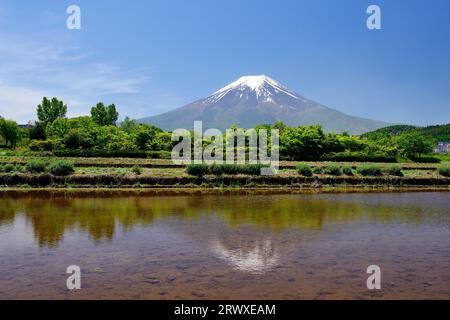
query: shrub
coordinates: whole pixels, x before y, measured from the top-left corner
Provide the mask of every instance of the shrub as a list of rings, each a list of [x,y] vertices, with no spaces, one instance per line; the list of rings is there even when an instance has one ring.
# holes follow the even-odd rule
[[[313,169],[313,173],[316,174],[323,174],[324,170],[322,167],[316,167]]]
[[[393,163],[397,162],[397,158],[383,153],[367,154],[363,152],[342,152],[338,153],[328,154],[323,157],[323,160],[329,161],[340,162],[374,162],[389,163]]]
[[[358,174],[362,175],[363,176],[380,176],[382,175],[382,171],[381,168],[375,165],[362,165],[364,166],[359,166],[357,169]]]
[[[41,173],[45,172],[46,168],[46,164],[44,161],[40,160],[30,160],[26,165],[26,170],[31,173]]]
[[[7,164],[3,166],[2,171],[6,173],[9,173],[15,171],[16,167],[12,164]]]
[[[325,174],[334,176],[338,176],[342,175],[342,171],[341,170],[338,166],[331,164],[326,167],[324,171]]]
[[[297,165],[297,172],[301,175],[307,177],[309,177],[313,175],[313,172],[311,168],[308,164],[304,163],[301,163]]]
[[[241,171],[240,173],[246,174],[249,175],[260,175],[261,173],[261,169],[267,167],[269,167],[268,166],[260,164],[250,164],[248,165],[244,165],[238,166]]]
[[[109,158],[147,158],[147,151],[136,151],[132,150],[126,151],[117,150],[117,151],[102,150],[80,149],[76,149],[74,150],[57,150],[52,153],[58,157],[83,157],[90,158],[94,157]]]
[[[50,169],[50,173],[57,176],[67,176],[74,173],[75,169],[74,170],[74,165],[72,162],[65,160],[57,160],[52,163],[49,168]]]
[[[353,171],[352,167],[348,166],[346,166],[342,168],[343,175],[344,174],[348,176],[353,176],[354,174],[353,175]]]
[[[448,177],[450,177],[450,166],[446,165],[447,166],[440,166],[438,169],[438,173],[443,176]]]
[[[143,170],[140,166],[134,165],[136,166],[133,166],[131,170],[134,174],[139,175],[141,175],[143,171]]]
[[[431,156],[424,156],[420,157],[413,157],[409,159],[417,163],[431,163],[435,164],[436,163],[440,163],[441,161],[441,159]]]
[[[388,167],[385,170],[386,173],[392,176],[396,176],[401,177],[403,176],[403,173],[400,166],[396,165],[392,165]]]
[[[210,166],[210,172],[214,175],[219,176],[223,175],[224,171],[223,173],[223,165],[218,164],[214,164]]]
[[[206,164],[189,164],[186,169],[188,174],[193,176],[197,176],[200,177],[205,175],[209,173],[209,166]]]
[[[46,141],[38,140],[32,140],[30,144],[29,145],[29,149],[32,151],[52,151],[56,149],[61,149],[63,146],[62,139],[57,138],[59,139],[45,140]]]

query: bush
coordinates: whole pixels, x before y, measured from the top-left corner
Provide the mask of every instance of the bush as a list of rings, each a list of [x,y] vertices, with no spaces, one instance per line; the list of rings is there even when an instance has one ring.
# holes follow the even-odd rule
[[[386,173],[392,176],[396,176],[401,177],[403,176],[403,173],[400,166],[396,165],[392,165],[388,167],[385,170]]]
[[[382,171],[381,168],[375,165],[362,165],[364,166],[359,166],[357,169],[358,174],[362,175],[363,176],[380,176],[382,175]]]
[[[448,177],[450,177],[450,166],[446,165],[447,166],[440,166],[438,169],[438,173],[443,176]]]
[[[12,164],[7,164],[3,166],[2,170],[3,172],[8,173],[12,172],[16,170],[16,167]]]
[[[352,167],[348,166],[346,166],[342,168],[343,175],[344,174],[348,176],[353,176],[354,174],[353,175],[353,171]]]
[[[42,173],[46,171],[46,164],[44,161],[40,160],[30,160],[26,165],[26,171],[30,172],[31,173]]]
[[[143,171],[143,170],[140,166],[134,165],[136,166],[133,166],[131,170],[134,174],[139,175],[141,175]]]
[[[118,151],[101,150],[97,150],[77,149],[75,150],[57,150],[53,152],[55,156],[60,157],[84,157],[88,158],[92,157],[115,158],[147,158],[147,151],[134,151],[132,150],[128,151],[124,151],[116,150]]]
[[[208,174],[212,174],[218,176],[225,174],[230,175],[242,174],[249,175],[260,175],[262,168],[268,167],[267,165],[257,164],[240,165],[236,164],[215,164],[211,165],[203,164],[192,164],[187,166],[187,173],[191,175],[198,176],[202,176]]]
[[[46,141],[38,140],[32,140],[30,144],[29,145],[29,149],[32,151],[52,151],[56,149],[61,149],[63,146],[62,139],[54,139],[50,140],[44,140]]]
[[[261,173],[261,169],[268,167],[267,168],[270,166],[259,164],[250,164],[248,165],[238,165],[238,167],[240,171],[239,173],[250,175],[260,175]]]
[[[340,162],[371,162],[392,163],[397,163],[397,158],[383,153],[369,154],[362,152],[341,152],[339,153],[328,154],[323,157],[323,160],[329,161]]]
[[[323,174],[324,170],[322,167],[316,167],[313,169],[313,173],[316,174]]]
[[[428,163],[433,164],[440,163],[441,161],[441,159],[435,157],[429,156],[424,156],[420,157],[413,157],[409,159],[417,163]]]
[[[171,152],[169,151],[148,151],[147,153],[147,157],[153,159],[171,159]]]
[[[74,165],[72,162],[65,160],[57,160],[52,163],[49,168],[50,169],[50,173],[57,176],[67,176],[74,173],[75,169],[74,170]]]
[[[325,174],[334,176],[338,176],[342,175],[342,171],[341,170],[338,166],[331,164],[326,167],[324,171]]]
[[[194,176],[201,177],[208,174],[210,169],[208,165],[206,164],[189,164],[186,169],[188,174]]]
[[[311,177],[313,174],[313,172],[311,168],[308,164],[304,163],[301,163],[297,165],[297,172],[301,175],[307,177]]]

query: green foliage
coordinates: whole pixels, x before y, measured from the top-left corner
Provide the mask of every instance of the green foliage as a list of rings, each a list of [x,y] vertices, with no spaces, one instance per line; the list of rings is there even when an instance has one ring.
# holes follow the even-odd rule
[[[421,155],[433,152],[434,144],[432,140],[421,133],[417,131],[412,131],[410,132],[404,133],[396,138],[396,143],[401,151],[402,154],[409,158],[420,158]]]
[[[127,116],[123,121],[120,126],[121,129],[126,132],[129,133],[133,132],[138,126],[139,126],[135,120],[133,120]]]
[[[280,134],[280,152],[290,158],[297,160],[312,160],[320,158],[324,151],[325,135],[321,127],[322,126],[309,126],[305,127],[285,127]]]
[[[208,174],[212,174],[217,176],[228,175],[235,175],[239,174],[250,175],[261,175],[261,169],[268,167],[267,165],[257,164],[248,164],[244,165],[234,164],[215,164],[211,165],[203,164],[191,164],[187,166],[187,173],[194,176],[203,176]]]
[[[12,164],[5,164],[1,169],[1,171],[6,173],[10,173],[16,170],[16,166]]]
[[[440,163],[442,160],[436,157],[430,156],[422,156],[418,158],[414,157],[413,157],[409,159],[417,163]]]
[[[18,124],[15,122],[10,120],[6,120],[2,118],[0,118],[0,135],[5,141],[5,146],[10,148],[13,149],[15,148],[20,139],[20,132]]]
[[[94,122],[101,126],[115,126],[118,119],[119,115],[114,104],[112,104],[106,107],[105,106],[102,102],[99,102],[96,106],[91,108],[91,116]]]
[[[50,173],[56,176],[67,176],[73,174],[75,170],[74,165],[72,162],[65,160],[56,160],[50,164],[49,169]]]
[[[71,149],[76,149],[83,148],[87,149],[93,147],[94,145],[94,141],[89,133],[84,130],[80,128],[74,128],[69,130],[67,134],[64,137],[64,144],[66,148]]]
[[[65,117],[67,112],[67,105],[64,104],[63,101],[59,101],[57,98],[53,98],[50,100],[44,97],[42,103],[37,106],[37,116],[40,122],[46,125],[55,121],[56,119]]]
[[[63,148],[63,141],[62,139],[54,138],[56,139],[47,140],[41,141],[43,140],[32,140],[29,145],[29,149],[32,151],[37,151],[35,152],[42,151],[49,151],[49,152]]]
[[[311,168],[308,164],[304,163],[299,163],[297,166],[297,172],[301,175],[307,177],[311,177],[313,174],[313,172]]]
[[[137,175],[141,175],[143,173],[143,169],[139,166],[136,165],[132,167],[131,171]]]
[[[375,165],[363,165],[357,167],[357,173],[363,176],[380,176],[382,175],[382,171],[381,168]]]
[[[371,162],[392,163],[397,162],[397,158],[394,156],[390,156],[386,154],[368,154],[364,152],[342,152],[328,155],[323,158],[327,161],[344,162]]]
[[[418,128],[414,126],[408,125],[392,125],[394,126],[390,126],[375,130],[376,131],[368,132],[362,136],[370,140],[378,140],[383,137],[388,136],[397,136],[404,133],[414,131],[416,131]]]
[[[388,175],[402,177],[403,175],[403,173],[401,167],[398,165],[389,165],[385,170],[385,171]]]
[[[344,166],[342,169],[343,174],[347,176],[352,176],[354,175],[352,167],[348,166]]]
[[[140,125],[136,127],[132,133],[136,145],[139,150],[147,150],[152,149],[155,147],[155,143],[159,133],[162,131],[158,128],[153,126],[145,125]]]
[[[438,173],[443,176],[448,177],[450,177],[450,166],[446,165],[443,165],[438,168]]]
[[[29,129],[29,139],[32,140],[45,140],[46,138],[46,125],[45,123],[37,122]]]
[[[313,168],[313,173],[316,174],[322,174],[324,173],[324,169],[322,167],[318,166]]]
[[[30,172],[31,173],[42,173],[46,171],[46,166],[47,166],[45,162],[41,160],[33,160],[35,159],[28,161],[26,165],[26,171]]]
[[[371,140],[375,140],[379,141],[381,137],[391,136],[392,137],[397,136],[401,134],[413,131],[417,131],[430,138],[434,140],[435,142],[440,141],[450,141],[450,124],[443,125],[437,125],[425,127],[417,127],[405,125],[392,126],[384,128],[371,132],[364,134],[363,137]]]
[[[342,175],[342,171],[341,171],[340,167],[333,164],[331,164],[327,166],[324,171],[325,174],[335,176],[340,176]]]
[[[210,171],[210,169],[208,165],[206,164],[189,164],[186,169],[188,174],[194,176],[201,177],[208,174]]]
[[[124,150],[115,150],[117,151],[100,149],[93,150],[78,149],[74,150],[57,150],[52,153],[58,157],[75,157],[92,158],[96,157],[109,158],[148,158],[148,153],[144,151],[136,150],[132,150],[128,151]],[[159,152],[151,153],[157,158],[164,158],[166,159],[170,158],[170,154],[167,154]]]

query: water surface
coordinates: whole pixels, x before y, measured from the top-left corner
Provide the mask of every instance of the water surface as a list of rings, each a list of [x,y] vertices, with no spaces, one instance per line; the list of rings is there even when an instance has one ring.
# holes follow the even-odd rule
[[[415,299],[450,298],[450,193],[372,193],[374,194],[241,195],[129,196],[82,197],[68,196],[48,197],[4,195],[0,197],[0,299],[100,299],[104,298],[123,299],[382,299],[410,298]],[[82,289],[74,293],[66,289],[66,267],[77,264],[82,269]],[[366,287],[366,267],[375,264],[382,268],[382,291],[369,291]]]

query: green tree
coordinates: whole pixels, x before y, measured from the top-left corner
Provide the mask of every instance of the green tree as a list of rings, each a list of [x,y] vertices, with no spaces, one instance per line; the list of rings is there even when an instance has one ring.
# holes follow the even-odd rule
[[[130,133],[134,131],[138,126],[138,125],[135,120],[132,119],[127,116],[126,116],[122,123],[121,122],[120,128],[124,131],[128,133]]]
[[[59,118],[65,118],[67,111],[67,105],[64,104],[63,101],[59,101],[57,98],[53,98],[50,100],[44,97],[42,103],[37,106],[37,114],[39,121],[46,125],[54,121]]]
[[[2,118],[0,118],[0,134],[3,138],[5,141],[5,146],[8,147],[8,144],[11,149],[13,149],[16,147],[17,143],[20,139],[20,130],[18,124],[15,122],[10,120],[6,120]]]
[[[404,133],[397,137],[396,142],[398,147],[401,151],[403,155],[407,156],[408,158],[412,158],[419,157],[424,154],[431,153],[433,149],[434,145],[433,141],[429,138],[417,131],[408,132]]]
[[[66,148],[71,149],[87,149],[92,148],[95,144],[93,137],[87,132],[84,130],[80,128],[74,128],[69,130],[67,134],[64,137],[64,143],[66,147]]]
[[[162,130],[154,126],[150,125],[139,125],[133,134],[136,146],[141,150],[147,150],[149,149],[154,150],[156,141],[155,140],[157,139],[158,135]]]
[[[99,102],[96,106],[91,108],[91,116],[94,122],[102,126],[116,125],[119,115],[114,104],[112,104],[107,107],[101,102]]]

